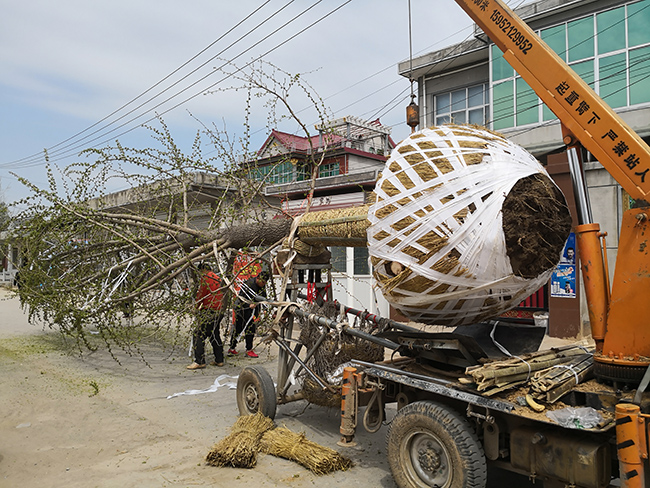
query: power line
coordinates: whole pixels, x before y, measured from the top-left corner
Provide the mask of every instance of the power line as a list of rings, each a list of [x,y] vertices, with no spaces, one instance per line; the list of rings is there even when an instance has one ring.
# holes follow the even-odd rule
[[[387,66],[345,88],[323,98],[323,102],[329,100],[391,69],[394,69],[396,61]],[[345,110],[377,94],[387,88],[403,81],[400,77],[394,81],[386,85],[384,85],[372,92],[340,108],[333,111],[345,115]],[[455,37],[460,33],[467,29],[467,26],[416,52],[416,55],[430,52],[432,48],[451,38]],[[368,110],[365,114],[375,111],[379,112],[392,102],[390,102],[380,108]],[[451,62],[447,57],[435,63],[433,67],[437,66],[438,64],[446,61]],[[296,113],[301,113],[310,108],[310,106],[297,110]],[[266,130],[266,128],[261,128],[251,134],[256,134]],[[462,42],[472,37],[470,33]],[[319,121],[307,125],[311,125],[321,122]],[[455,49],[460,49],[458,44]],[[296,129],[295,135],[299,129]],[[527,0],[520,0],[524,2]]]
[[[219,53],[208,60],[174,83],[121,116],[89,133],[91,129],[95,128],[137,101],[169,79],[175,74],[188,65],[238,27],[246,20],[259,11],[271,1],[267,1],[256,9],[213,42],[171,73],[143,92],[94,124],[47,149],[50,161],[57,161],[71,154],[76,153],[78,149],[87,148],[89,143],[94,142],[111,134],[142,117],[173,99],[205,79],[210,75],[204,77],[167,99],[141,114],[128,120],[124,123],[107,131],[111,127],[164,93],[184,80],[231,47],[243,39],[293,2],[293,0],[266,19]],[[10,168],[14,169],[31,167],[43,164],[44,160],[43,154],[39,153],[6,163],[0,164],[0,168]],[[332,97],[344,92],[349,89],[362,83],[368,79],[378,75],[395,65],[391,65],[356,83],[332,95]],[[114,136],[98,144],[102,144],[130,132],[143,124],[139,124],[138,126]],[[230,59],[229,63],[233,61],[252,48],[252,47],[235,57]],[[199,95],[200,93],[185,100],[184,103]],[[99,133],[99,136],[87,141],[90,137]],[[153,117],[146,121],[145,124],[157,118]],[[323,0],[319,0],[313,7]],[[78,138],[86,133],[82,139]],[[171,108],[177,108],[180,104]],[[391,86],[395,82],[386,86]],[[256,43],[253,47],[260,44]],[[221,79],[218,83],[225,80]],[[162,113],[170,112],[167,110]]]
[[[142,125],[146,124],[184,104],[216,86],[286,44],[317,24],[321,22],[333,14],[353,0],[348,0],[299,31],[243,66],[228,74],[223,78],[173,106],[157,114],[139,125],[126,130],[112,137],[97,144],[98,145],[107,143],[114,138],[119,137],[131,132]],[[263,38],[255,43],[247,49],[225,62],[218,68],[182,90],[174,95],[166,99],[142,114],[132,118],[108,132],[114,132],[158,108],[226,66],[233,65],[234,61],[278,32],[296,20],[323,1],[319,0],[316,3],[304,10]],[[13,167],[28,167],[42,164],[42,161],[32,161],[18,165]],[[56,155],[59,159],[66,155],[68,155],[81,146],[78,145],[63,153],[57,153]],[[103,134],[87,142],[94,142],[107,135]],[[0,167],[10,167],[8,163]]]
[[[93,124],[62,141],[48,148],[49,151],[65,144],[90,130],[100,124],[138,100],[177,73],[225,37],[239,26],[246,20],[254,15],[272,0],[268,0],[251,12],[222,35],[184,63],[143,92],[106,116]],[[23,162],[27,162],[34,158],[42,158],[41,152],[22,158],[4,164],[10,164]],[[189,73],[192,74],[205,65],[208,61]],[[176,82],[173,86],[189,76],[189,74]],[[280,11],[278,11],[268,18],[275,16]],[[256,28],[262,25],[266,20],[259,24]],[[292,0],[283,9],[294,1]],[[164,92],[172,87],[168,87]],[[104,125],[100,130],[106,127]],[[146,103],[152,99],[148,99]],[[93,132],[91,135],[97,133]],[[240,38],[237,42],[243,38]]]

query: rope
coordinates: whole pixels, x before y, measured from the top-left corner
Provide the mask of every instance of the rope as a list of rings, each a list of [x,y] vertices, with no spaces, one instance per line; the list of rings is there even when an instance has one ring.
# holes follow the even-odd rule
[[[531,365],[527,361],[522,358],[518,356],[512,355],[506,348],[496,341],[494,337],[494,333],[499,322],[495,321],[491,332],[490,333],[490,337],[497,348],[503,353],[510,357],[513,357],[523,362],[528,368],[528,372],[526,380],[527,382],[530,378],[532,370]]]
[[[413,70],[413,59],[412,36],[412,23],[411,6],[411,2],[412,1],[408,0],[408,25],[409,47],[409,77],[410,83],[411,99],[415,99],[414,90],[414,82],[412,74]]]
[[[577,373],[575,370],[573,365],[572,364],[570,365],[554,365],[553,368],[562,368],[567,369],[573,373],[575,378],[576,384],[576,386],[579,382],[579,378]]]

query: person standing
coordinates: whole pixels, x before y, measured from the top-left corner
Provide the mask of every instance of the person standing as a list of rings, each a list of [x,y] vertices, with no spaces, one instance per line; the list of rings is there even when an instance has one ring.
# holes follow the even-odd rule
[[[215,360],[210,365],[223,366],[224,362],[223,344],[220,333],[220,324],[224,316],[224,295],[220,277],[212,271],[209,265],[202,263],[198,266],[200,277],[195,302],[195,307],[197,311],[197,322],[193,336],[193,344],[194,362],[186,368],[192,370],[206,368],[205,353],[205,340],[208,339],[213,349]]]
[[[260,304],[255,301],[254,295],[266,297],[266,292],[265,288],[269,275],[268,271],[262,271],[258,275],[247,280],[241,286],[235,306],[235,329],[231,339],[230,347],[228,351],[229,356],[238,355],[236,348],[238,340],[243,330],[245,336],[246,356],[252,358],[257,358],[258,356],[253,349],[253,341],[256,330],[256,320],[258,319],[260,311]]]

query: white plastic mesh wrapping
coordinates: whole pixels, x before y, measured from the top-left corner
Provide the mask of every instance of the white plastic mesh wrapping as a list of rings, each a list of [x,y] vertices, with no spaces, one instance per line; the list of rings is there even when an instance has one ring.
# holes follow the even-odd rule
[[[546,282],[552,269],[533,279],[527,279],[514,275],[506,251],[506,244],[502,224],[502,204],[517,180],[535,173],[547,174],[537,160],[523,148],[493,133],[470,126],[449,125],[425,129],[413,134],[394,149],[376,185],[377,202],[369,209],[368,245],[375,278],[387,300],[406,316],[422,323],[454,326],[472,324],[498,315],[514,307]],[[398,266],[391,271],[392,262],[401,263],[403,270]]]

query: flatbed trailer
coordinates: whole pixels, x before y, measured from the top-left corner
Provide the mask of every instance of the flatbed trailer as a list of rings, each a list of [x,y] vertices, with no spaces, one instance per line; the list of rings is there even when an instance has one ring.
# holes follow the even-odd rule
[[[384,319],[384,333],[376,336],[324,316],[294,307],[288,311],[288,317],[300,317],[322,327],[324,333],[334,330],[373,342],[394,351],[387,360],[375,362],[353,360],[345,367],[340,391],[314,373],[307,364],[315,349],[302,352],[302,344],[292,338],[293,320],[285,320],[278,333],[271,333],[268,338],[275,341],[280,350],[278,376],[275,382],[262,366],[247,367],[240,374],[237,391],[238,406],[241,414],[260,412],[275,418],[277,406],[305,399],[301,388],[288,388],[297,374],[305,375],[322,388],[323,392],[341,396],[341,446],[354,446],[356,429],[362,427],[373,434],[386,424],[386,408],[393,405],[397,411],[390,422],[387,437],[387,457],[397,486],[486,487],[488,465],[525,475],[534,480],[542,480],[545,487],[565,487],[602,488],[616,485],[620,476],[618,458],[625,446],[617,445],[617,427],[631,426],[629,442],[636,444],[645,433],[640,420],[640,403],[648,403],[645,397],[588,379],[569,389],[556,404],[548,405],[543,412],[537,412],[525,402],[527,384],[487,395],[468,382],[464,367],[435,362],[417,352],[407,351],[383,335],[389,336],[392,326],[398,327],[401,334],[414,328]],[[580,430],[559,424],[547,417],[546,411],[566,408],[592,407],[603,419],[598,425]],[[445,335],[446,340],[439,343],[447,355],[454,346],[465,342]],[[362,312],[345,307],[347,312],[358,316]],[[638,458],[639,470],[647,460]],[[453,354],[463,358],[463,351],[455,350]]]
[[[488,397],[465,386],[458,379],[448,378],[441,381],[440,375],[414,361],[396,366],[383,364],[360,364],[356,373],[359,383],[379,384],[383,395],[382,404],[397,403],[397,413],[391,423],[387,436],[388,458],[394,476],[399,486],[446,486],[450,470],[457,469],[454,480],[465,479],[467,483],[450,486],[485,486],[484,467],[489,463],[504,469],[526,475],[532,479],[544,480],[544,486],[607,487],[612,481],[612,471],[616,469],[614,406],[622,400],[622,394],[594,382],[573,390],[566,395],[566,401],[577,407],[594,405],[604,418],[601,424],[578,432],[551,421],[544,412],[537,412],[523,404],[527,388],[521,388]]]

